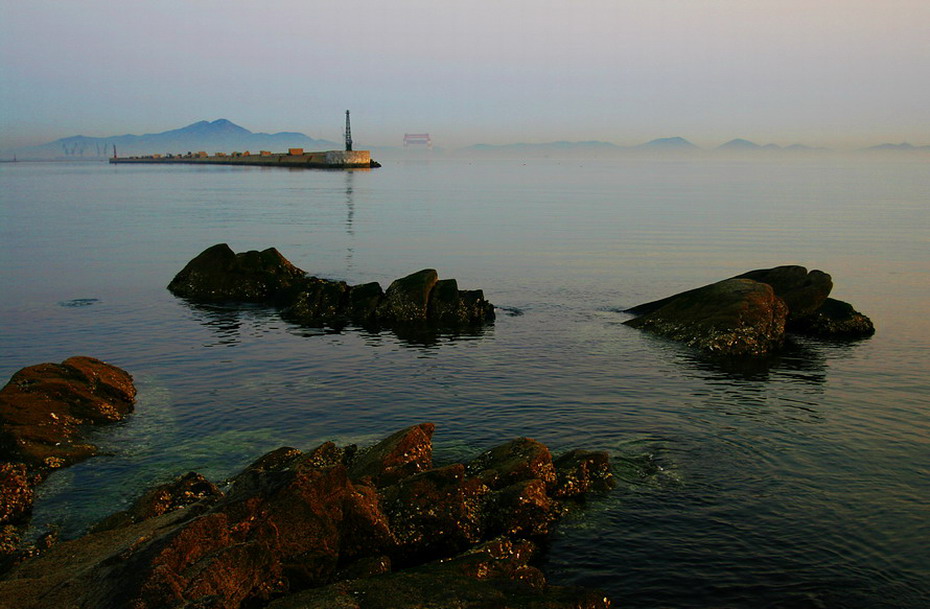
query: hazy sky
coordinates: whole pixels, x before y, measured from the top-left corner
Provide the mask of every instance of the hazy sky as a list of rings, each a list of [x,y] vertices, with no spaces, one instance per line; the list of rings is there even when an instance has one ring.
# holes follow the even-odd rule
[[[162,0],[155,2],[96,0],[0,0],[0,149],[78,134],[94,136],[157,132],[223,117],[254,131],[302,131],[312,136],[340,140],[345,108],[352,109],[354,137],[359,145],[400,145],[404,132],[430,131],[436,143],[452,148],[471,144],[596,139],[631,145],[657,137],[682,136],[707,147],[740,136],[762,143],[856,146],[891,141],[930,145],[930,0],[470,0],[316,1]]]

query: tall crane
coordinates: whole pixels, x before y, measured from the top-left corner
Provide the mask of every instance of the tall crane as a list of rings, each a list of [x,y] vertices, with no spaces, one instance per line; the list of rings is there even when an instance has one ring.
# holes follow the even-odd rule
[[[350,123],[350,114],[349,110],[346,110],[346,115],[345,138],[345,151],[352,151],[352,141]]]

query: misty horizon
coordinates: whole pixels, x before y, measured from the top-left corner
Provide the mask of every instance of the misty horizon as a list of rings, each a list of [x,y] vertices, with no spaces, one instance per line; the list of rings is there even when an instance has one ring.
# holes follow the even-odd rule
[[[582,5],[560,1],[438,5],[420,0],[406,0],[388,5],[359,2],[317,5],[287,1],[264,7],[207,0],[195,3],[171,0],[155,5],[122,4],[116,12],[109,2],[57,3],[0,1],[0,117],[0,150],[36,145],[81,133],[93,137],[165,131],[210,116],[226,116],[256,132],[297,131],[315,139],[341,141],[341,114],[349,107],[358,137],[372,147],[397,145],[404,132],[429,132],[443,148],[560,141],[604,141],[631,147],[657,138],[681,136],[706,149],[738,137],[762,144],[799,145],[849,150],[887,143],[930,144],[930,128],[925,109],[930,97],[924,24],[930,21],[930,4],[915,0],[897,0],[879,5],[866,1],[780,2],[649,3],[597,0]]]
[[[35,145],[1,151],[7,156],[18,153],[28,159],[31,151],[33,158],[41,158],[60,148],[60,156],[91,157],[110,156],[116,144],[131,154],[150,154],[179,153],[181,148],[223,148],[223,152],[253,148],[284,150],[290,147],[309,146],[315,149],[341,147],[341,141],[314,139],[304,133],[288,130],[270,133],[253,131],[225,118],[211,120],[204,120],[154,133],[128,133],[103,136],[71,135]],[[458,147],[444,147],[441,135],[432,134],[435,153],[518,154],[536,155],[563,152],[570,156],[596,152],[601,154],[643,152],[681,154],[705,152],[732,153],[778,152],[837,153],[885,150],[930,152],[930,147],[908,142],[880,142],[861,148],[844,150],[795,142],[788,144],[754,141],[738,137],[714,144],[698,144],[683,136],[666,136],[635,143],[620,143],[601,140],[579,140],[565,139],[541,141],[528,140],[494,144],[478,142]],[[366,147],[386,152],[405,148],[400,141],[385,144],[365,143]],[[419,152],[418,146],[411,146],[410,152]]]

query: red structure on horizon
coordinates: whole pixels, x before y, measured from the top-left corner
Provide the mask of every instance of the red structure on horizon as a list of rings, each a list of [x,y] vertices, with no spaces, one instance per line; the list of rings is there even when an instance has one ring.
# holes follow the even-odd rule
[[[432,147],[432,143],[430,135],[427,133],[405,133],[404,138],[404,147],[406,148],[411,145],[426,145],[430,150]]]

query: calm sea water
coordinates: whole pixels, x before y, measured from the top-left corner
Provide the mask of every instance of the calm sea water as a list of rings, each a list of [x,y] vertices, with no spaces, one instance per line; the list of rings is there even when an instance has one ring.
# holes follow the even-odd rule
[[[626,161],[392,161],[371,172],[294,171],[257,168],[129,166],[21,163],[0,165],[0,375],[4,379],[23,366],[85,353],[130,370],[139,388],[137,411],[126,422],[97,434],[96,442],[113,453],[54,474],[42,489],[34,522],[59,524],[68,536],[123,505],[144,488],[193,468],[219,480],[281,444],[309,448],[324,440],[367,443],[414,422],[434,421],[437,461],[462,459],[516,436],[533,436],[558,452],[575,447],[610,451],[621,485],[567,518],[553,539],[544,564],[553,582],[602,587],[620,607],[929,607],[930,603],[930,223],[930,171],[925,161],[806,160],[802,162]],[[348,329],[339,333],[290,326],[268,309],[197,308],[172,297],[164,287],[192,256],[220,241],[239,251],[273,246],[310,274],[355,283],[390,280],[430,266],[465,289],[481,288],[500,309],[497,323],[476,335],[418,339]],[[751,269],[796,263],[832,273],[835,297],[851,302],[876,322],[876,337],[857,343],[802,342],[766,365],[735,369],[702,359],[686,349],[623,326],[624,308]]]

